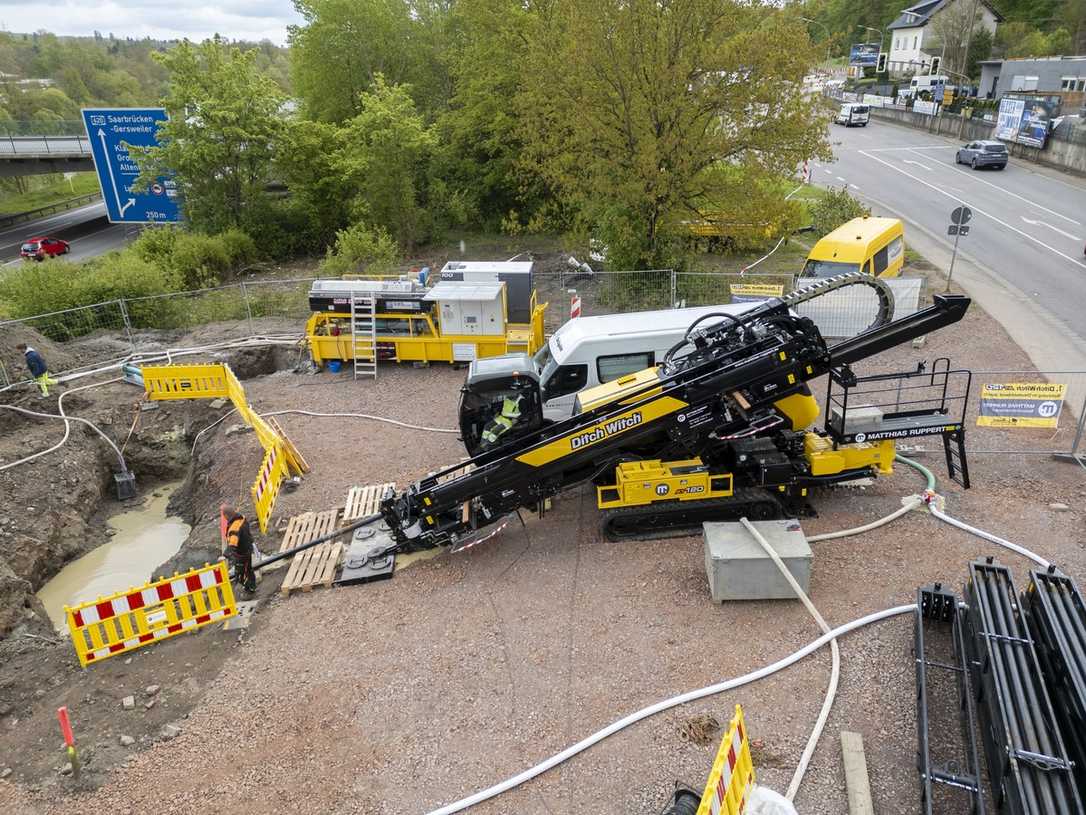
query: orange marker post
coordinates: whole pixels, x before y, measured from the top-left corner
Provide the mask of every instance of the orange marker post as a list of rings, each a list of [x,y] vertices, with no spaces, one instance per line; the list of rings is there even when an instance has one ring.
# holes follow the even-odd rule
[[[57,714],[61,729],[67,748],[67,755],[72,768],[73,778],[78,779],[80,770],[79,761],[67,707],[63,706],[57,709]]]

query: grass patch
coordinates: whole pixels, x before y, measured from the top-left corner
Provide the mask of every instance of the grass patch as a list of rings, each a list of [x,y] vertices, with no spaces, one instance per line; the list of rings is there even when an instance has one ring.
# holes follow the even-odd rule
[[[50,181],[42,186],[23,193],[10,193],[0,194],[0,214],[17,214],[34,210],[87,194],[99,191],[99,186],[95,172],[73,174],[70,183],[62,177],[49,176]]]

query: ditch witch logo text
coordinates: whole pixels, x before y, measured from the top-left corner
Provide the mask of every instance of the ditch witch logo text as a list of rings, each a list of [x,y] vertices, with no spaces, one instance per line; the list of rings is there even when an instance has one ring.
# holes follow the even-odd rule
[[[643,419],[641,412],[636,412],[626,416],[610,421],[582,434],[570,438],[571,449],[575,450],[598,442],[612,435],[617,434],[642,423]]]

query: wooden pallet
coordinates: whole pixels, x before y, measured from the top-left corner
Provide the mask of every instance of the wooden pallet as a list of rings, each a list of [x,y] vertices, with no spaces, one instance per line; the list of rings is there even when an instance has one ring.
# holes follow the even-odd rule
[[[294,556],[281,585],[281,593],[288,597],[291,591],[309,591],[317,585],[332,586],[342,549],[342,543],[332,540],[300,552]],[[294,516],[289,520],[279,551],[283,552],[333,532],[337,527],[338,509],[330,509],[319,513],[309,512]]]
[[[392,481],[388,483],[351,488],[348,493],[342,519],[344,524],[378,512],[381,499],[387,490],[396,486]]]

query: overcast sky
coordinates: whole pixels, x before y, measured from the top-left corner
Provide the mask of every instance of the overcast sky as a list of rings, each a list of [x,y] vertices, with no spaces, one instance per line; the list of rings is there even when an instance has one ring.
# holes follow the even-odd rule
[[[301,22],[289,0],[119,0],[0,0],[0,27],[10,32],[30,32],[43,29],[61,35],[92,35],[95,30],[108,35],[169,39],[186,37],[192,40],[202,40],[218,32],[227,38],[256,41],[268,39],[278,44],[286,43],[287,24]]]

